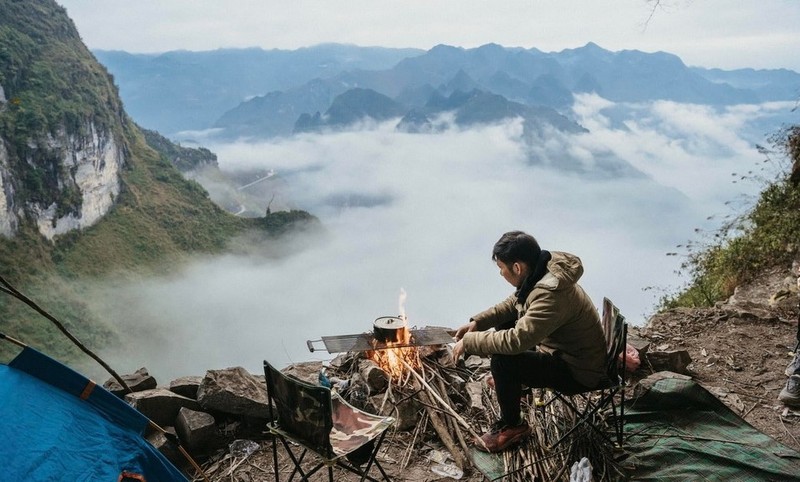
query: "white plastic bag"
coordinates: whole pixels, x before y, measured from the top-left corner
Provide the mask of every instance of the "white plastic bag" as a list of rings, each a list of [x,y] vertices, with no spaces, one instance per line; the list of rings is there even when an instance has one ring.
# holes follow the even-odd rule
[[[579,462],[575,462],[571,467],[569,482],[593,482],[592,467],[589,461],[585,456]]]

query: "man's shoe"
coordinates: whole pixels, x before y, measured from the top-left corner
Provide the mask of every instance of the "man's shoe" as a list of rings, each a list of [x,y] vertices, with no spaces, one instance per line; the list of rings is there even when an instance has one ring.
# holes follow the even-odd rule
[[[799,374],[798,368],[800,368],[800,351],[798,351],[790,363],[785,370],[785,376],[792,376],[796,372]]]
[[[779,394],[779,400],[785,405],[793,407],[800,407],[800,375],[791,375],[787,381],[786,385]]]
[[[499,422],[489,431],[475,440],[475,445],[479,450],[492,453],[501,452],[515,445],[530,435],[531,429],[529,425],[523,421],[519,425],[509,426],[503,422]]]

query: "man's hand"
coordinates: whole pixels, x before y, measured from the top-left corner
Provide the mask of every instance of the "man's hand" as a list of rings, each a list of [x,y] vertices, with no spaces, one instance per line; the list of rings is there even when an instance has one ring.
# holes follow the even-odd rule
[[[472,321],[464,325],[457,329],[454,337],[457,342],[454,347],[452,354],[454,363],[458,364],[458,361],[465,351],[462,338],[467,333],[476,330],[476,322]]]
[[[457,364],[460,358],[464,353],[464,351],[463,340],[460,340],[454,345],[452,355],[454,364]]]
[[[462,326],[456,331],[455,336],[455,341],[460,341],[467,332],[475,331],[476,327],[476,321],[470,321],[470,322]]]

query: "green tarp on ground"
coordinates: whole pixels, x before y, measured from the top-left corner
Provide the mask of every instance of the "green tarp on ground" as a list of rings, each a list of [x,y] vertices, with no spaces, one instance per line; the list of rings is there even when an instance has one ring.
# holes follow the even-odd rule
[[[700,385],[690,380],[662,379],[652,384],[644,394],[626,404],[625,423],[626,450],[630,455],[623,463],[629,470],[631,480],[676,481],[800,481],[800,453],[778,442],[755,429]]]
[[[800,453],[778,442],[754,428],[703,387],[693,381],[673,378],[667,378],[637,386],[637,392],[644,392],[636,398],[625,402],[625,442],[623,450],[619,451],[621,467],[631,481],[723,481],[727,482],[748,481],[800,481]],[[473,448],[468,455],[477,468],[490,480],[501,480],[506,471],[501,454],[486,454]]]

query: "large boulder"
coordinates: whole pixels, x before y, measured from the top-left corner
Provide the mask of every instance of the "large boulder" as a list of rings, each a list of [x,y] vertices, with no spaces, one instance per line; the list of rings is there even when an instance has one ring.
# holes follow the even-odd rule
[[[264,382],[241,367],[234,367],[220,370],[209,370],[201,382],[197,392],[197,400],[202,408],[209,411],[254,418],[265,419],[269,418],[269,408],[266,393],[266,386]]]
[[[197,399],[197,392],[202,381],[203,377],[199,376],[186,376],[174,380],[170,382],[169,389],[173,392],[185,397],[193,399]]]
[[[301,362],[292,364],[280,371],[285,374],[314,385],[318,385],[320,382],[320,373],[324,367],[323,363],[320,361],[313,361],[309,362]]]
[[[132,392],[137,392],[145,390],[153,389],[157,387],[157,382],[155,378],[151,376],[146,368],[144,366],[132,374],[119,375],[128,386]],[[122,399],[128,392],[116,379],[111,377],[102,386]]]
[[[207,413],[185,408],[181,408],[176,419],[175,429],[180,439],[191,451],[195,453],[214,448],[218,443],[218,431],[216,426],[216,422],[213,416]]]
[[[180,409],[185,407],[194,410],[201,410],[197,401],[176,394],[165,388],[156,388],[154,389],[131,393],[125,395],[125,400],[131,405],[157,424],[161,426],[173,426]]]

